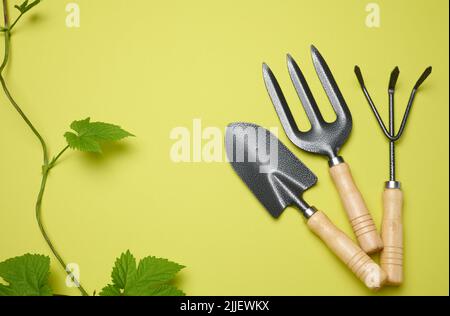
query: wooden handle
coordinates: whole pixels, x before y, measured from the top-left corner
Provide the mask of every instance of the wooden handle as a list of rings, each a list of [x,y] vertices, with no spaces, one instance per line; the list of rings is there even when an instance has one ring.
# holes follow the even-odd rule
[[[382,225],[382,237],[384,244],[384,248],[381,253],[380,260],[381,267],[387,273],[387,283],[390,285],[400,285],[403,280],[403,231],[402,216],[403,194],[400,189],[384,189],[383,198],[384,211]]]
[[[349,167],[347,163],[343,162],[330,168],[330,174],[337,189],[345,209],[352,228],[357,238],[359,244],[364,251],[369,254],[380,251],[383,247],[383,243],[378,233],[371,215],[368,210],[361,194],[355,184]]]
[[[386,274],[377,264],[344,233],[335,226],[323,212],[317,211],[308,219],[307,225],[315,234],[319,236],[322,240],[350,269],[367,287],[373,290],[377,290],[381,288],[386,279]]]

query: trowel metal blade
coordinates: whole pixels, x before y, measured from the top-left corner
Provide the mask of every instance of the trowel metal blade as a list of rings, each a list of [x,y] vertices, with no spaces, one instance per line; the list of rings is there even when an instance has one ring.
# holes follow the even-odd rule
[[[236,172],[272,216],[278,218],[288,205],[295,205],[301,208],[308,208],[307,204],[301,198],[304,191],[311,187],[317,182],[317,178],[312,171],[305,166],[277,137],[263,127],[251,123],[238,122],[227,125],[225,138],[227,158]]]

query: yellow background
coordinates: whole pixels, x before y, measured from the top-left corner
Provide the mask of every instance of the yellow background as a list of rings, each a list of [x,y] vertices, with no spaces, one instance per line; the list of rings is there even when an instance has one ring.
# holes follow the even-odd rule
[[[88,117],[119,124],[138,136],[114,146],[107,146],[103,157],[70,151],[51,172],[43,207],[43,217],[50,236],[66,261],[79,263],[81,270],[81,281],[90,293],[109,283],[114,258],[128,248],[139,258],[148,255],[165,257],[186,265],[176,283],[189,295],[366,295],[371,294],[321,243],[307,228],[298,212],[289,208],[278,221],[271,218],[226,163],[173,163],[168,156],[173,140],[168,139],[171,129],[182,125],[192,130],[192,119],[201,118],[203,127],[214,126],[223,129],[231,121],[251,121],[267,127],[281,127],[262,81],[261,62],[266,61],[276,74],[301,127],[307,128],[306,119],[288,76],[284,55],[289,52],[297,59],[326,118],[333,119],[332,111],[312,66],[308,45],[315,44],[327,60],[353,114],[353,132],[340,153],[351,166],[356,180],[377,223],[382,220],[381,195],[388,173],[388,145],[371,113],[353,72],[354,64],[360,65],[373,98],[387,117],[387,85],[390,72],[397,64],[401,69],[396,96],[399,120],[413,85],[427,65],[433,65],[433,72],[418,94],[404,135],[397,147],[398,179],[402,182],[405,196],[405,283],[399,288],[385,288],[378,295],[449,295],[449,267],[449,186],[448,1],[377,1],[381,9],[381,28],[368,28],[365,24],[367,1],[214,1],[80,0],[81,28],[67,28],[65,6],[69,1],[45,1],[18,25],[13,34],[12,57],[5,76],[13,95],[48,141],[52,155],[65,145],[63,134],[72,120]],[[2,94],[0,98],[0,260],[29,252],[51,254],[35,223],[33,206],[40,179],[41,154],[39,144]],[[325,212],[345,233],[352,234],[336,192],[329,178],[326,159],[302,152],[290,143],[280,128],[280,137],[319,177],[318,185],[304,195],[309,202]],[[65,288],[63,271],[52,256],[51,284],[57,293],[77,295],[78,290]]]

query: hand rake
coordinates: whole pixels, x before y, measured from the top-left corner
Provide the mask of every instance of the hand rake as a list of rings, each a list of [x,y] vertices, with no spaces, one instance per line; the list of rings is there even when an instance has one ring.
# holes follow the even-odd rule
[[[391,73],[388,89],[389,103],[389,131],[386,127],[376,107],[367,90],[359,67],[356,65],[354,70],[365,96],[384,134],[389,140],[390,145],[389,149],[390,159],[390,175],[389,180],[385,184],[385,189],[383,193],[383,203],[384,209],[382,225],[382,237],[384,244],[384,248],[381,253],[380,262],[382,268],[387,274],[387,284],[394,285],[400,285],[403,281],[403,230],[402,217],[403,195],[401,188],[400,182],[396,180],[395,157],[395,142],[402,136],[417,91],[420,86],[431,73],[433,67],[428,67],[422,74],[416,83],[413,88],[398,132],[395,135],[394,112],[394,97],[395,87],[399,74],[399,70],[397,66]]]

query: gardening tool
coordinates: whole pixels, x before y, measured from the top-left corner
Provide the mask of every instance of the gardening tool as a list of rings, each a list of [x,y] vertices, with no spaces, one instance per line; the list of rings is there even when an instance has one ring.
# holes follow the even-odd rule
[[[288,53],[287,58],[288,69],[291,79],[308,117],[311,123],[311,130],[304,132],[299,130],[275,76],[267,65],[263,63],[263,75],[266,87],[283,127],[289,139],[296,145],[306,151],[327,156],[329,160],[330,173],[345,208],[349,220],[361,248],[367,253],[373,253],[382,249],[383,245],[373,220],[359,191],[354,182],[349,166],[338,153],[341,147],[347,139],[352,129],[352,119],[351,114],[331,72],[324,59],[315,47],[311,46],[312,59],[315,69],[337,117],[334,122],[326,122],[323,118],[314,99],[307,83],[299,67],[292,57]]]
[[[287,206],[296,206],[307,220],[307,225],[353,272],[369,289],[379,289],[385,281],[385,274],[377,264],[346,235],[333,224],[325,214],[311,206],[302,198],[303,193],[317,182],[317,177],[300,161],[271,133],[262,127],[249,123],[232,123],[227,128],[225,138],[227,158],[236,172],[273,217],[278,218]]]
[[[382,225],[382,237],[384,244],[384,248],[381,253],[380,262],[382,268],[387,274],[387,283],[391,285],[400,285],[403,281],[403,230],[402,217],[403,195],[400,182],[396,180],[395,153],[395,143],[402,135],[417,91],[419,87],[431,73],[433,67],[428,67],[422,74],[416,83],[413,88],[398,132],[395,135],[394,112],[394,97],[395,87],[399,74],[399,70],[397,66],[391,73],[388,87],[389,105],[389,131],[386,127],[377,109],[368,92],[364,82],[360,68],[356,65],[354,70],[365,96],[383,132],[389,140],[389,159],[390,157],[389,180],[385,184],[385,188],[383,194],[383,201],[384,211]]]

